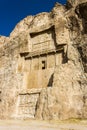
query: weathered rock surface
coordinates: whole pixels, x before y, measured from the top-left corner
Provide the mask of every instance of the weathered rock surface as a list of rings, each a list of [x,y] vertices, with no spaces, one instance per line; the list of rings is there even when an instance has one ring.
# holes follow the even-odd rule
[[[8,42],[9,38],[4,36],[0,36],[0,44],[4,44],[4,43]]]
[[[23,119],[28,118],[51,119],[59,119],[64,120],[62,119],[77,118],[87,118],[87,15],[87,0],[67,0],[67,4],[63,5],[56,3],[54,7],[50,13],[45,12],[38,14],[35,16],[29,16],[24,19],[20,22],[17,25],[8,38],[0,35],[0,96],[0,118],[2,119],[15,118],[19,118]]]
[[[83,71],[81,63],[79,62],[80,58],[78,55],[78,51],[73,48],[70,48],[73,50],[74,54],[72,53],[71,57],[70,55],[69,55],[71,59],[69,60],[67,64],[64,64],[60,66],[57,66],[55,69],[54,75],[53,86],[52,88],[48,88],[42,91],[40,99],[38,103],[36,116],[37,118],[46,119],[62,119],[79,118],[83,118],[83,119],[87,117],[87,108],[86,110],[87,104],[87,78]],[[67,50],[70,51],[71,53],[71,50]]]

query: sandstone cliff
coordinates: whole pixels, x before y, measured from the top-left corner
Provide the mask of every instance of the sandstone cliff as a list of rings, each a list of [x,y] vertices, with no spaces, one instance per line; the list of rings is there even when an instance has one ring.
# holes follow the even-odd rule
[[[29,16],[19,22],[8,38],[1,36],[0,41],[2,43],[0,46],[0,119],[7,118],[23,118],[23,119],[27,118],[50,119],[58,119],[81,118],[87,118],[87,15],[87,0],[67,0],[67,4],[63,5],[56,3],[54,7],[50,13],[45,12],[38,14],[35,16]],[[40,71],[41,63],[38,68],[37,62],[38,64],[43,57],[42,63],[43,65]],[[48,58],[47,65],[48,69],[45,69],[45,62]],[[42,51],[40,51],[44,42],[46,42]],[[32,66],[35,66],[35,70],[33,69],[29,70],[29,65],[32,69]],[[37,53],[32,51],[37,48]],[[36,44],[34,49],[32,44]],[[56,57],[56,64],[54,62]],[[48,45],[48,51],[47,48],[47,43]],[[36,56],[38,58],[35,60]]]
[[[8,42],[9,38],[4,36],[0,36],[0,44],[4,44],[4,43]]]

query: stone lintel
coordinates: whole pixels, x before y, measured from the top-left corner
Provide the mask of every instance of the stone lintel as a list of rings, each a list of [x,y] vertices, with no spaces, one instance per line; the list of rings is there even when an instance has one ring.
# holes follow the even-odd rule
[[[25,60],[27,60],[33,58],[42,56],[47,55],[58,52],[63,50],[63,47],[59,47],[61,48],[49,50],[45,51],[47,50],[39,52],[34,52],[28,54],[30,55],[25,56]]]
[[[39,88],[37,89],[33,89],[21,90],[19,94],[20,95],[28,95],[35,94],[39,94],[40,93],[42,89],[45,89],[43,88]]]

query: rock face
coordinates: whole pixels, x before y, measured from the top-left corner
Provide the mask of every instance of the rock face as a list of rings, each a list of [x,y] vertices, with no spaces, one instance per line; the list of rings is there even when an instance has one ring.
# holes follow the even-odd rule
[[[38,14],[35,16],[29,16],[21,21],[17,25],[8,38],[1,36],[0,41],[1,45],[0,46],[0,119],[18,118],[21,119],[33,118],[38,119],[51,119],[62,120],[72,118],[80,118],[84,119],[87,118],[87,36],[87,16],[86,18],[87,12],[87,0],[77,1],[79,0],[67,0],[67,4],[63,5],[56,3],[54,7],[50,13],[45,12]]]
[[[4,43],[8,42],[9,38],[4,36],[0,36],[0,44],[4,44]]]

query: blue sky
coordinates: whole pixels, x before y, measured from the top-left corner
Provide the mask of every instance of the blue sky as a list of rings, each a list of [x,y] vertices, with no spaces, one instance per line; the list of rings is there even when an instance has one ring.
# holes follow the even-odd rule
[[[53,7],[56,1],[57,2],[64,4],[66,3],[66,0],[0,0],[0,35],[9,36],[10,33],[14,28],[17,23],[24,18],[29,15],[34,15],[41,12],[49,12]]]

